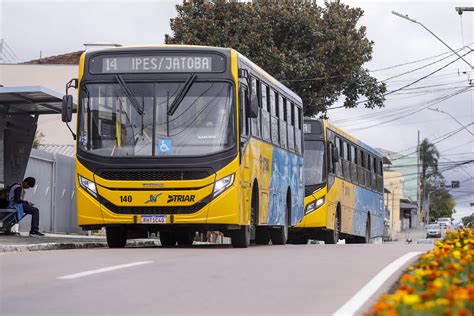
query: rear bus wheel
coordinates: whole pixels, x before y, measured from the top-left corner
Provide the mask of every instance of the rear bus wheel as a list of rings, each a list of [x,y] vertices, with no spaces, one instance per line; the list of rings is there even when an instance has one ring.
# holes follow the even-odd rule
[[[284,245],[287,243],[288,237],[289,216],[291,208],[291,198],[288,194],[286,205],[285,216],[284,221],[284,225],[270,230],[270,238],[272,242],[273,245]]]
[[[124,248],[126,244],[127,238],[127,230],[125,226],[107,226],[106,229],[106,235],[107,243],[109,248]]]

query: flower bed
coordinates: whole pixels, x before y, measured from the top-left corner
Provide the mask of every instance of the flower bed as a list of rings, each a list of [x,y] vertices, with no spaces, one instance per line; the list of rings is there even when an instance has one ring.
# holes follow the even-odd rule
[[[439,315],[460,315],[464,316],[473,315],[474,311],[474,230],[470,229],[465,229],[461,231],[448,232],[443,240],[437,242],[434,249],[420,257],[414,266],[409,266],[406,273],[401,277],[393,293],[382,296],[367,315],[377,316],[394,315],[412,316]]]

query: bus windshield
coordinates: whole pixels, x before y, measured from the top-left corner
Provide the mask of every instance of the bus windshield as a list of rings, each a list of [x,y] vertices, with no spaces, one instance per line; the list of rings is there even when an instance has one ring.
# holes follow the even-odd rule
[[[324,143],[321,141],[305,141],[304,161],[305,183],[306,186],[318,185],[325,181],[325,177],[324,148]]]
[[[199,156],[215,153],[231,148],[235,143],[235,124],[233,90],[229,83],[219,82],[194,82],[172,115],[168,114],[170,106],[183,88],[184,83],[127,83],[125,87],[118,84],[85,84],[81,92],[81,106],[79,114],[78,143],[80,149],[102,156]]]

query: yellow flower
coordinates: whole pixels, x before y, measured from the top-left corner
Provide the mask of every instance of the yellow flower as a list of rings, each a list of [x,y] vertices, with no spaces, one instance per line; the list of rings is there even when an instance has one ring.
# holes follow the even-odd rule
[[[402,300],[404,304],[408,305],[412,305],[420,302],[420,297],[417,295],[415,294],[412,294],[404,296]]]
[[[455,243],[456,247],[461,248],[462,246],[460,242],[459,241]]]
[[[447,305],[451,302],[448,299],[444,298],[440,298],[436,299],[436,304],[441,305]]]
[[[438,278],[433,281],[433,285],[439,288],[443,287],[445,284],[445,283],[442,279]]]
[[[453,256],[457,259],[459,260],[461,256],[461,252],[457,250],[453,252]]]

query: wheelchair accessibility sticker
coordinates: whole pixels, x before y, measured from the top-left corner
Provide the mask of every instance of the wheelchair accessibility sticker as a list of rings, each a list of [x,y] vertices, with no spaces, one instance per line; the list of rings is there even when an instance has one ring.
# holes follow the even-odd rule
[[[172,140],[170,139],[159,139],[158,141],[157,148],[159,153],[162,154],[167,154],[172,152]]]

